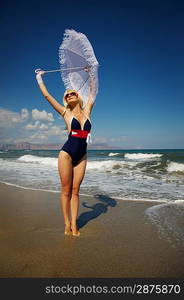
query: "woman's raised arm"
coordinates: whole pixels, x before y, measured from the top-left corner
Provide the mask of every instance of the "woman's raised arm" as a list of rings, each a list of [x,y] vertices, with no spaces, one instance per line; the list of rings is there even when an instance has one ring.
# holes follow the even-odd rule
[[[58,103],[58,101],[51,95],[50,94],[47,89],[43,81],[42,76],[45,72],[43,71],[38,71],[37,76],[36,74],[36,79],[37,81],[41,91],[43,95],[53,107],[57,112],[63,116],[66,109],[65,108],[65,107]]]
[[[86,68],[86,71],[89,72],[90,84],[90,91],[88,100],[84,108],[84,110],[89,111],[87,112],[91,113],[95,100],[96,95],[95,80],[93,76],[92,74],[91,76],[90,69]]]

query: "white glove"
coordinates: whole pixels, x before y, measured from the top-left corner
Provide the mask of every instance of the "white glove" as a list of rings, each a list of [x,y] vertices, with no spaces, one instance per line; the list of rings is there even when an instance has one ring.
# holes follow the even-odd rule
[[[37,75],[36,74],[36,79],[38,83],[39,84],[43,83],[42,76],[42,75],[46,72],[40,69],[36,69],[35,72]]]

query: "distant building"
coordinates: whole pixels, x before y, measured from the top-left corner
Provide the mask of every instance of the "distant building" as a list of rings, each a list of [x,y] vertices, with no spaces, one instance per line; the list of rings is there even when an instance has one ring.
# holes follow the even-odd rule
[[[59,150],[61,148],[61,144],[33,144],[26,142],[19,142],[21,143],[9,144],[0,144],[0,150],[6,151],[9,150]]]

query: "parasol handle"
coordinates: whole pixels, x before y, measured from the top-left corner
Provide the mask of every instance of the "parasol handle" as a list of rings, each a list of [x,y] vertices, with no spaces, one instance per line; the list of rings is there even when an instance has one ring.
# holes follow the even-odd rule
[[[77,67],[73,68],[61,69],[54,70],[44,71],[45,74],[46,73],[56,72],[65,71],[72,71],[70,72],[74,71],[79,70],[77,71],[82,70],[90,67],[88,66],[84,67]],[[43,71],[44,70],[39,69],[36,69],[35,71],[36,75],[39,71]]]

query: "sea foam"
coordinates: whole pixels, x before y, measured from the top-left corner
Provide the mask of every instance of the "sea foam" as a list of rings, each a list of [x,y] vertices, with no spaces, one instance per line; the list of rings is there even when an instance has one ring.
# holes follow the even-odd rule
[[[24,155],[20,157],[17,160],[21,162],[28,163],[34,163],[48,165],[52,166],[57,167],[58,161],[58,159],[53,157],[42,157],[31,155]]]
[[[108,171],[110,172],[114,169],[119,169],[124,167],[126,163],[122,161],[119,161],[109,160],[107,161],[92,161],[87,163],[87,169],[90,170]]]
[[[167,171],[170,172],[184,172],[184,165],[183,163],[171,162],[170,162],[167,167]]]
[[[183,221],[184,213],[184,204],[182,200],[178,201],[177,199],[174,203],[170,203],[153,206],[146,209],[145,213],[146,215],[152,223],[156,226],[161,237],[164,238],[170,242],[173,247],[181,246],[179,247],[183,248],[184,246]]]
[[[137,159],[141,160],[144,159],[142,160],[147,159],[145,160],[150,159],[158,158],[162,157],[162,154],[142,153],[135,153],[129,154],[131,153],[126,153],[125,156],[125,158],[138,160]]]
[[[107,155],[109,156],[116,156],[120,154],[121,153],[114,153],[112,152]]]

